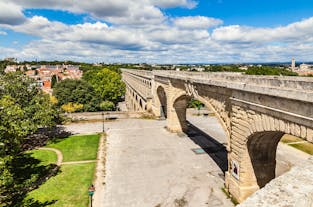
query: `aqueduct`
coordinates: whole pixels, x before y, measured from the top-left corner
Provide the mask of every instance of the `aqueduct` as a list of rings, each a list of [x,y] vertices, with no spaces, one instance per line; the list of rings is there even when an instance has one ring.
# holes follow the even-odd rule
[[[123,79],[126,84],[126,102],[129,110],[138,111],[147,111],[167,118],[167,129],[172,132],[180,132],[187,130],[186,113],[187,104],[191,98],[198,99],[214,112],[220,121],[228,136],[227,150],[228,154],[228,170],[225,174],[225,185],[229,192],[240,202],[263,186],[275,177],[276,155],[276,149],[279,141],[284,134],[290,134],[309,141],[313,143],[313,79],[300,77],[249,76],[238,73],[213,73],[166,71],[147,71],[122,69]]]

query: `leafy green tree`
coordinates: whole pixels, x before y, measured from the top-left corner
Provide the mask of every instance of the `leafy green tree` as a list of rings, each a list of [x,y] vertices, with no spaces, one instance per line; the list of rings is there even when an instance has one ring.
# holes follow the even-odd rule
[[[35,132],[40,128],[56,126],[59,114],[58,112],[50,101],[49,95],[43,94],[37,87],[36,83],[21,73],[9,73],[4,75],[0,76],[0,156],[0,206],[14,206],[12,203],[19,194],[27,189],[28,184],[31,183],[31,178],[27,179],[22,183],[16,177],[15,167],[13,165],[14,161],[23,153],[23,144],[27,141],[26,136]]]
[[[234,65],[212,65],[205,68],[206,73],[207,72],[243,72],[243,70],[239,69],[238,66]]]
[[[191,99],[191,100],[188,105],[189,105],[190,109],[191,107],[197,109],[198,111],[198,115],[200,115],[200,110],[203,106],[204,108],[204,104],[198,100],[194,99]]]
[[[8,64],[8,61],[0,61],[0,74],[4,74],[5,69]]]
[[[109,101],[104,101],[100,103],[100,109],[103,111],[111,111],[115,110],[115,104],[113,102]]]
[[[110,101],[116,104],[121,100],[125,93],[125,86],[124,82],[122,82],[121,78],[121,74],[106,68],[105,68],[101,70],[92,70],[88,71],[83,75],[83,79],[90,83],[95,89],[96,93],[100,96],[102,101]]]
[[[70,103],[83,104],[83,111],[97,111],[99,107],[100,101],[92,85],[87,82],[83,80],[66,79],[66,80],[61,81],[56,84],[53,91],[53,95],[57,98],[58,102],[58,105],[61,106]]]
[[[83,104],[78,104],[70,102],[69,103],[62,105],[61,108],[66,112],[70,113],[81,110],[82,108],[83,110]]]
[[[56,86],[57,80],[57,79],[56,75],[53,75],[51,79],[51,88],[54,88],[55,84]]]
[[[269,66],[261,66],[263,67],[251,66],[253,67],[249,67],[248,70],[246,70],[245,74],[252,75],[273,75],[280,76],[278,75],[287,76],[297,76],[298,74],[289,70],[285,69],[277,68]]]

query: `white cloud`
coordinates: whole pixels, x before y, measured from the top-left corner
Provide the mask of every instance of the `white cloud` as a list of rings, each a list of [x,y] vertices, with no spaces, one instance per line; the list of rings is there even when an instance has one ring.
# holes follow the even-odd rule
[[[304,60],[310,60],[313,55],[313,17],[299,21],[289,25],[272,28],[264,28],[235,25],[222,26],[223,20],[202,16],[191,16],[171,18],[165,15],[160,8],[180,7],[191,8],[196,5],[196,1],[186,0],[128,0],[92,0],[94,1],[70,0],[31,0],[0,0],[0,28],[39,37],[25,45],[21,45],[19,50],[7,48],[0,48],[2,52],[0,57],[13,56],[23,60],[45,59],[49,60],[60,59],[68,59],[80,61],[97,62],[147,62],[160,63],[199,62],[219,62],[274,61],[288,60],[292,57]],[[95,23],[85,23],[70,25],[55,21],[49,21],[46,17],[36,16],[26,18],[21,11],[26,8],[47,8],[85,14],[94,19]],[[3,12],[3,2],[10,13]],[[11,20],[4,16],[12,16]],[[0,35],[6,34],[0,30]],[[208,30],[213,27],[213,31]]]
[[[129,1],[121,0],[93,0],[92,3],[90,1],[74,0],[57,0],[59,1],[51,0],[31,0],[33,1],[25,0],[13,0],[11,1],[25,8],[42,8],[64,10],[76,13],[86,13],[92,16],[112,23],[121,24],[136,24],[140,25],[145,24],[155,24],[161,23],[164,19],[163,14],[158,7],[149,0],[127,0]],[[185,2],[186,6],[191,5],[192,1],[188,0],[178,0],[179,5]]]
[[[7,35],[7,32],[3,31],[0,31],[0,35]]]
[[[154,5],[164,8],[172,8],[180,6],[181,7],[185,7],[191,9],[196,7],[198,3],[196,1],[192,0],[150,0],[150,2]]]
[[[22,12],[22,8],[19,6],[6,1],[0,1],[0,25],[3,24],[15,25],[23,23],[26,19]]]
[[[236,42],[256,42],[261,43],[275,41],[283,41],[281,42],[289,41],[304,40],[313,37],[313,17],[307,19],[287,25],[288,26],[282,26],[274,28],[263,28],[247,27],[238,25],[234,25],[222,27],[218,28],[213,31],[212,38],[219,41]]]
[[[155,30],[149,33],[148,36],[152,41],[161,43],[166,45],[179,44],[186,44],[184,45],[196,44],[199,40],[199,43],[202,42],[210,37],[209,33],[205,30],[181,30],[177,28],[164,27],[166,28],[162,29]]]
[[[63,32],[67,29],[68,29],[68,26],[62,23],[58,22],[50,22],[47,18],[40,16],[35,16],[33,17],[28,19],[23,23],[25,24],[17,25],[7,25],[3,27],[7,27],[6,28],[14,30],[14,31],[23,33],[44,38],[48,38],[52,39],[56,38]]]
[[[174,23],[177,27],[189,29],[208,29],[208,28],[217,26],[223,23],[223,21],[219,19],[206,17],[204,16],[189,16],[185,17],[181,17],[174,19]]]

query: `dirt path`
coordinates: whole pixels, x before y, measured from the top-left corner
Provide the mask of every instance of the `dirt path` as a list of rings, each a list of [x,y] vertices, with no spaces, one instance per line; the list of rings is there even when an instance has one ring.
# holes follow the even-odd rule
[[[86,160],[82,161],[76,161],[62,162],[62,165],[77,164],[92,163],[97,162],[97,160]]]
[[[62,163],[63,159],[63,155],[61,151],[57,149],[53,148],[49,148],[44,147],[40,148],[37,148],[41,150],[46,150],[55,152],[57,155],[57,160],[56,165],[60,166]]]
[[[37,148],[40,150],[46,150],[55,152],[57,155],[57,160],[56,165],[60,166],[61,165],[78,164],[89,163],[93,163],[98,161],[96,160],[91,160],[75,161],[63,162],[63,155],[61,151],[57,149],[53,148],[49,148],[43,147],[41,148]]]
[[[105,135],[101,135],[101,137],[99,143],[97,158],[97,163],[95,175],[96,175],[94,182],[95,189],[96,189],[95,193],[93,197],[93,204],[98,207],[102,205],[104,201],[104,197],[105,177],[105,172],[106,152],[106,137]]]

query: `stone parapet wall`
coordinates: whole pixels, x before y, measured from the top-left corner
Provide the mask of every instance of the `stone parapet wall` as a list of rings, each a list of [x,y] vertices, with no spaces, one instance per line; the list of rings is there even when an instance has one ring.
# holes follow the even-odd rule
[[[295,166],[288,172],[275,179],[270,182],[263,188],[252,195],[246,200],[237,207],[281,207],[285,206],[292,207],[313,207],[313,155],[311,158],[297,166]]]

